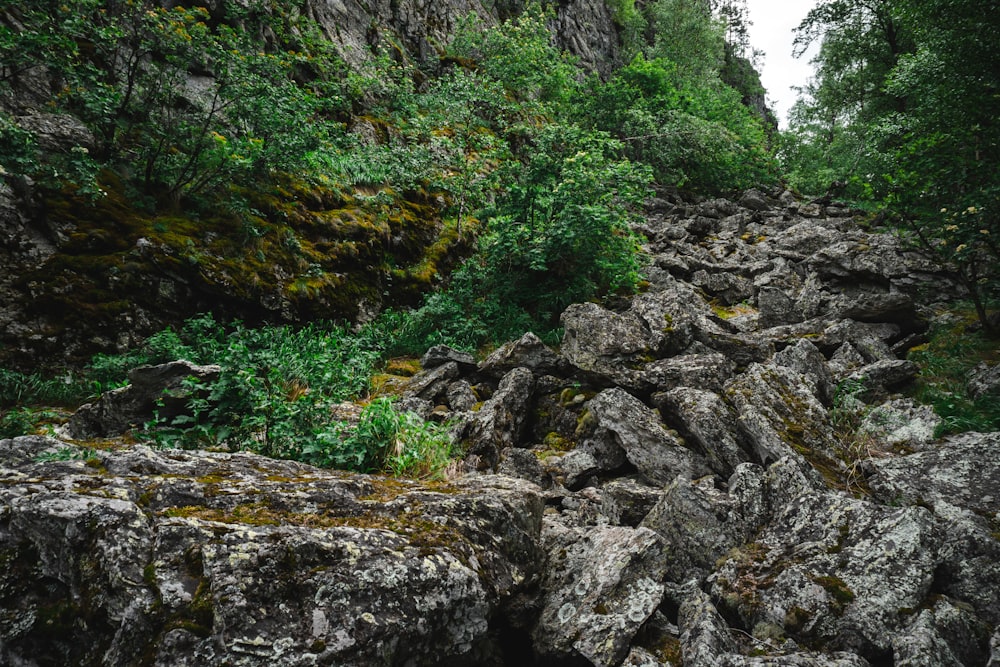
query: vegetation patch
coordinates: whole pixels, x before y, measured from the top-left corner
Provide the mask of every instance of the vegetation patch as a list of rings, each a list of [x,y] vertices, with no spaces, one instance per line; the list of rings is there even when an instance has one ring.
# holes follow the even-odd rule
[[[932,327],[929,343],[909,351],[908,358],[920,365],[920,374],[909,393],[918,401],[932,406],[942,421],[935,434],[939,436],[968,431],[988,432],[1000,430],[1000,398],[989,394],[974,398],[968,392],[969,372],[982,362],[1000,363],[1000,347],[996,338],[981,330],[970,330],[970,312],[961,309],[947,323],[948,315],[944,316],[945,323]]]

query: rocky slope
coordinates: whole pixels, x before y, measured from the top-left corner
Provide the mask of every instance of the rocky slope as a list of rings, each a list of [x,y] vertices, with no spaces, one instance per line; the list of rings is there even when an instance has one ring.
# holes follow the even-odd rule
[[[750,191],[739,201],[656,201],[644,230],[651,259],[648,291],[607,308],[589,302],[566,309],[562,348],[551,350],[529,333],[480,361],[446,348],[428,350],[421,373],[402,382],[402,403],[432,419],[450,419],[465,449],[464,474],[449,483],[427,484],[336,473],[245,454],[157,451],[116,440],[88,449],[68,439],[28,437],[0,442],[0,663],[24,665],[639,665],[1000,666],[1000,434],[970,434],[934,441],[936,416],[894,393],[919,370],[904,354],[921,341],[928,317],[915,298],[925,289],[942,290],[943,278],[891,236],[863,232],[846,210]],[[135,384],[80,412],[68,428],[77,435],[120,432],[150,407],[146,399],[177,378],[177,366],[137,374]],[[995,377],[976,390],[999,393]]]
[[[107,172],[101,177],[105,195],[97,201],[41,187],[31,179],[0,170],[0,363],[24,370],[80,364],[97,352],[122,351],[170,324],[210,310],[228,318],[252,322],[303,322],[322,318],[355,321],[369,319],[386,305],[415,303],[439,273],[445,274],[469,248],[443,221],[440,193],[397,192],[391,208],[372,200],[370,192],[322,188],[289,175],[237,195],[256,219],[233,216],[229,205],[191,217],[172,210],[151,212],[135,201],[132,185]],[[312,19],[348,63],[357,64],[378,51],[415,62],[431,73],[442,67],[439,57],[460,23],[475,14],[484,26],[494,26],[524,10],[523,1],[311,0],[302,4],[301,13]],[[19,72],[0,93],[0,111],[10,123],[33,136],[43,162],[50,155],[97,155],[109,149],[98,135],[116,120],[87,125],[70,112],[55,113],[53,93],[65,85],[43,66]],[[575,55],[584,69],[607,73],[620,65],[618,28],[603,0],[574,0],[557,4],[551,26],[557,45]],[[226,16],[251,15],[245,2],[214,0],[203,3],[214,21],[241,21]],[[210,89],[216,80],[203,70],[188,72],[184,92]],[[367,111],[350,121],[351,131],[372,139],[379,133]],[[0,10],[0,25],[16,32],[20,25],[17,10]],[[269,28],[250,23],[237,27],[253,33],[267,33]],[[164,7],[185,6],[192,3],[163,2]],[[192,106],[204,104],[193,92]]]

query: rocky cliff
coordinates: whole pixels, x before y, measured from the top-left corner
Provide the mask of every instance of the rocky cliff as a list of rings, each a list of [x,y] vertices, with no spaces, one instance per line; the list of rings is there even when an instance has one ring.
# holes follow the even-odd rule
[[[463,473],[448,483],[428,484],[337,473],[245,454],[153,450],[121,440],[74,442],[69,435],[0,441],[0,654],[7,665],[621,665],[838,666],[1000,665],[1000,436],[973,433],[936,441],[936,415],[897,393],[919,370],[905,352],[921,342],[931,313],[914,297],[946,286],[942,276],[892,236],[865,232],[844,207],[802,203],[788,193],[748,192],[738,201],[655,200],[643,229],[651,259],[648,291],[608,307],[576,303],[563,314],[565,335],[558,351],[529,333],[480,361],[446,348],[428,350],[421,373],[400,383],[401,403],[428,417],[449,419],[464,450]],[[140,392],[158,391],[152,380],[80,412],[69,428],[80,436],[102,423],[104,432],[122,431],[121,409],[143,411]],[[1000,393],[995,377],[976,390]]]
[[[103,196],[91,199],[57,183],[45,187],[18,173],[12,162],[0,177],[0,361],[23,369],[81,363],[98,351],[121,351],[173,322],[210,310],[249,322],[271,321],[302,322],[319,318],[358,321],[374,316],[385,304],[414,304],[439,273],[446,273],[468,248],[443,222],[444,196],[421,187],[401,188],[388,208],[363,187],[322,187],[289,174],[238,193],[233,201],[197,213],[145,206],[128,177],[137,167],[112,164],[100,174]],[[299,8],[281,7],[283,19],[295,26],[304,14],[331,41],[346,62],[356,65],[379,52],[433,74],[441,69],[440,55],[461,21],[475,15],[486,28],[522,12],[525,2],[346,0],[311,0]],[[109,150],[104,130],[115,125],[116,119],[80,121],[71,108],[56,112],[54,93],[67,84],[41,62],[7,78],[0,99],[2,121],[31,136],[41,163],[54,156],[86,158]],[[601,0],[576,0],[558,4],[550,22],[557,45],[575,55],[584,69],[607,73],[620,64],[618,31],[607,5]],[[268,24],[253,13],[267,13],[267,3],[206,2],[210,21],[227,21],[267,42],[277,39]],[[218,82],[210,72],[192,62],[184,83],[177,87],[178,104],[198,107]],[[377,125],[368,109],[344,116],[359,141],[376,141]],[[21,28],[17,10],[2,10],[0,24],[15,32]],[[187,7],[194,3],[164,2],[165,7]]]
[[[444,2],[433,2],[429,0],[376,1],[348,0],[309,0],[304,11],[321,25],[326,34],[346,58],[357,62],[379,46],[392,45],[424,62],[436,60],[442,47],[455,33],[459,22],[472,14],[480,18],[485,26],[490,26],[516,15],[523,10],[526,3],[521,0],[448,0]],[[574,55],[586,70],[608,73],[619,65],[620,38],[610,10],[604,0],[571,0],[556,3],[553,30],[558,46]]]

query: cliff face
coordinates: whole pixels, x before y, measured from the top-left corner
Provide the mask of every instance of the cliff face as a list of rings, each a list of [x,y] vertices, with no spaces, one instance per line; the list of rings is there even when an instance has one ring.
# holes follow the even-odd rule
[[[518,14],[526,4],[519,0],[444,0],[378,0],[371,2],[356,0],[310,0],[306,6],[306,13],[321,25],[329,38],[341,47],[341,54],[350,61],[357,62],[366,57],[373,47],[391,45],[402,49],[422,62],[435,58],[439,49],[450,40],[460,21],[470,14],[476,14],[488,27]],[[603,0],[570,0],[558,3],[553,28],[558,46],[574,54],[585,69],[607,73],[617,65],[619,60],[619,36],[610,11]]]

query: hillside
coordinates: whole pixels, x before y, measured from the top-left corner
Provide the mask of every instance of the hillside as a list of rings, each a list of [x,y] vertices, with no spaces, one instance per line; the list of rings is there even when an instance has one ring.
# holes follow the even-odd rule
[[[1000,357],[995,339],[992,181],[975,168],[938,171],[948,190],[903,169],[933,161],[959,111],[939,114],[934,143],[887,129],[933,125],[926,105],[909,101],[883,116],[864,157],[848,156],[871,105],[828,116],[838,53],[878,59],[881,33],[858,31],[874,11],[844,0],[821,2],[799,31],[825,41],[817,83],[800,105],[797,134],[777,133],[746,42],[744,3],[700,0],[575,0],[560,3],[270,0],[209,3],[77,0],[26,4],[0,0],[0,621],[0,663],[15,665],[273,665],[838,666],[1000,666]],[[907,59],[945,53],[951,28],[933,28],[926,0],[892,0],[883,24],[901,28],[878,94],[923,91]],[[857,172],[875,152],[893,158],[890,171]],[[991,137],[993,117],[978,113],[975,141]],[[966,156],[973,166],[993,153],[988,141]]]

